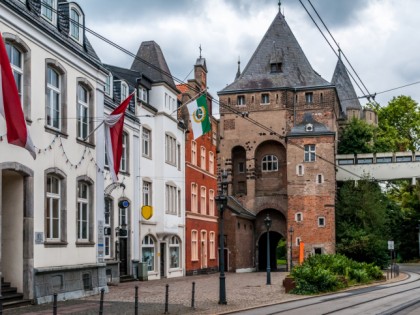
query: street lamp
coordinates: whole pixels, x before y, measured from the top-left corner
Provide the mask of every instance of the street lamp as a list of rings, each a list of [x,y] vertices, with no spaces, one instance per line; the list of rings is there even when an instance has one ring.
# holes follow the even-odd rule
[[[225,169],[222,174],[222,178],[220,187],[218,191],[218,194],[215,199],[219,207],[220,228],[219,229],[220,236],[219,239],[220,243],[219,245],[220,249],[219,262],[220,273],[219,280],[219,304],[227,305],[226,294],[225,277],[224,268],[225,270],[224,261],[224,219],[223,214],[228,201],[227,194],[228,183],[227,178],[227,174]]]
[[[290,272],[292,271],[293,265],[293,260],[292,262],[293,256],[293,233],[294,231],[293,226],[290,226],[289,230],[290,236]]]
[[[272,222],[272,221],[270,218],[268,212],[267,215],[265,219],[264,218],[264,223],[266,227],[267,231],[267,270],[266,268],[267,275],[266,285],[271,285],[271,277],[270,270],[271,272],[270,263],[270,247],[269,230],[271,226]]]

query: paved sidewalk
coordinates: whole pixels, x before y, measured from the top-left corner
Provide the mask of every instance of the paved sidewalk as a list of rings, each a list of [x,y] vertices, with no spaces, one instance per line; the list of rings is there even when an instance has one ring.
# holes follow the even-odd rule
[[[135,285],[139,287],[139,303],[138,314],[143,315],[165,314],[165,296],[166,284],[169,284],[169,304],[168,308],[169,314],[221,314],[231,311],[303,298],[304,296],[285,294],[282,284],[283,279],[289,273],[283,272],[271,272],[271,285],[266,285],[266,272],[255,272],[253,273],[226,273],[226,287],[227,305],[219,305],[219,274],[203,275],[141,282],[139,281],[122,283],[117,286],[109,286],[109,293],[105,294],[103,315],[114,314],[134,314]],[[99,314],[99,294],[83,299],[59,302],[57,314]],[[43,315],[52,314],[52,304],[44,304],[3,311],[4,315]],[[195,308],[191,309],[192,282],[195,282]]]

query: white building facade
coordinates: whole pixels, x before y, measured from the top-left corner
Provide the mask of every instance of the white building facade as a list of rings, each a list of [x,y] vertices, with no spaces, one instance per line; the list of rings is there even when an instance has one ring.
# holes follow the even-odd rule
[[[154,279],[176,277],[185,275],[185,180],[184,157],[185,144],[184,127],[177,119],[177,89],[171,77],[162,75],[162,73],[170,73],[160,48],[154,41],[142,43],[136,58],[131,69],[127,69],[105,65],[109,71],[112,84],[105,98],[106,111],[110,111],[124,99],[126,94],[136,90],[136,94],[126,113],[124,130],[127,137],[128,163],[129,170],[120,170],[119,183],[112,183],[110,177],[106,176],[105,186],[113,189],[111,194],[107,194],[107,188],[105,188],[105,199],[112,209],[110,219],[105,222],[113,235],[105,236],[106,244],[111,244],[105,255],[108,281],[117,282],[127,278]],[[124,199],[131,201],[128,209],[121,209],[119,202]],[[122,216],[127,218],[122,226]],[[152,67],[144,67],[145,63],[149,63]],[[126,230],[121,237],[121,230]],[[143,270],[147,274],[140,274]],[[107,102],[112,100],[113,104]]]
[[[44,1],[7,1],[0,2],[0,31],[4,39],[17,83],[28,128],[37,149],[37,157],[35,162],[25,149],[7,143],[5,120],[0,119],[0,164],[1,276],[22,292],[24,298],[40,303],[51,301],[55,292],[59,299],[70,299],[98,293],[100,289],[107,288],[101,243],[103,237],[97,223],[104,221],[103,214],[104,201],[103,158],[98,160],[98,156],[104,157],[103,130],[90,134],[103,118],[104,107],[104,87],[107,73],[86,37],[84,26],[85,17],[82,10],[76,3],[56,0]]]

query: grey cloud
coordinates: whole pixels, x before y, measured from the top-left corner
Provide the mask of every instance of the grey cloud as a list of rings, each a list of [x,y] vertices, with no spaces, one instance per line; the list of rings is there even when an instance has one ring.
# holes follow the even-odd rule
[[[344,0],[311,0],[312,4],[315,8],[328,27],[346,27],[356,22],[355,18],[358,12],[364,9],[369,4],[370,0],[350,0],[352,1]],[[283,0],[285,10],[287,15],[287,7],[300,9],[306,12],[301,4],[298,0]],[[309,0],[301,0],[304,5],[315,19],[316,15],[308,1]]]

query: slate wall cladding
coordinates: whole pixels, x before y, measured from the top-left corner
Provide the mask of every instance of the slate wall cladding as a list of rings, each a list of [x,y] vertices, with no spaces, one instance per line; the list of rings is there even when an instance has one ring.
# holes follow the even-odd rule
[[[57,270],[54,268],[49,268],[35,269],[34,276],[34,287],[35,285],[34,299],[37,304],[52,302],[54,293],[58,293],[58,300],[79,298],[90,295],[98,294],[102,288],[107,288],[107,282],[105,265],[97,266],[92,265],[83,267],[79,266],[75,267],[69,267],[66,269]],[[87,274],[89,275],[90,284],[89,289],[86,289],[82,277]]]

